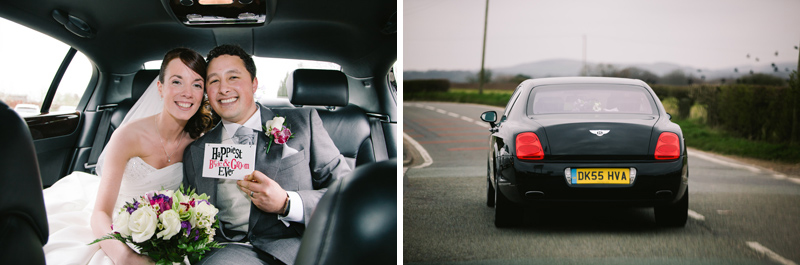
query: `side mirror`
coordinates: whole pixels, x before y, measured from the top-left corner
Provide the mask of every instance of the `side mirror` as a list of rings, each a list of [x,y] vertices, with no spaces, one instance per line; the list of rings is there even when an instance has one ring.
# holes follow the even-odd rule
[[[482,121],[490,123],[490,126],[493,127],[495,126],[495,122],[497,121],[497,113],[494,111],[485,111],[487,112],[483,112],[480,117]]]
[[[668,113],[667,114],[667,115],[670,121],[672,119],[672,115]]]

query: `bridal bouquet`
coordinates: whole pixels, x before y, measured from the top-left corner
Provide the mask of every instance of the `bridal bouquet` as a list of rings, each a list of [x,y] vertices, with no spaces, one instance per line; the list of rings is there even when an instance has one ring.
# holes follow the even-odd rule
[[[198,263],[204,253],[212,248],[222,248],[213,239],[218,222],[215,217],[219,210],[208,202],[208,196],[204,194],[197,195],[191,188],[187,193],[182,186],[178,191],[166,190],[151,192],[137,198],[121,207],[120,212],[113,222],[112,228],[113,232],[94,241],[90,245],[109,239],[116,239],[125,243],[130,243],[137,247],[142,254],[146,254],[159,264],[168,264],[183,262],[186,256],[191,263]]]

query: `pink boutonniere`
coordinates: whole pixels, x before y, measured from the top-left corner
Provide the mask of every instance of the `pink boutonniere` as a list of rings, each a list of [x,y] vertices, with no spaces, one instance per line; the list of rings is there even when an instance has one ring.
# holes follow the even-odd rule
[[[289,139],[294,137],[291,131],[286,125],[285,118],[278,116],[274,118],[266,122],[263,127],[265,133],[270,139],[268,147],[266,152],[268,153],[271,146],[273,142],[277,144],[285,144]]]

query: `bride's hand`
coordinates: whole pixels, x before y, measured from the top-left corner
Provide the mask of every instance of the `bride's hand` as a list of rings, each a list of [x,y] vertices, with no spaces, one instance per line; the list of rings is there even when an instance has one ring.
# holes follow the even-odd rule
[[[139,254],[135,252],[131,251],[125,258],[122,263],[126,265],[131,264],[155,264],[155,262],[150,258],[148,256]]]

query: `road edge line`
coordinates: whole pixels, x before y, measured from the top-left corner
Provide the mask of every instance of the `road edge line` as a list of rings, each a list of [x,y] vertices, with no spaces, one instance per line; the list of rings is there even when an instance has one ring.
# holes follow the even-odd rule
[[[434,162],[433,161],[428,152],[416,141],[404,132],[403,135],[404,140],[409,142],[408,143],[414,148],[415,148],[420,155],[423,159],[423,163],[420,165],[410,167],[413,168],[417,169],[426,167],[432,164]]]
[[[786,265],[797,265],[796,263],[783,257],[767,248],[757,242],[753,241],[747,241],[746,243],[750,248],[763,255],[765,255],[772,260],[781,264]]]
[[[744,165],[726,161],[713,157],[698,150],[694,149],[690,149],[691,153],[690,156],[694,156],[712,162],[722,165],[736,168],[745,169],[754,173],[759,173],[763,171],[756,167],[752,166]]]

